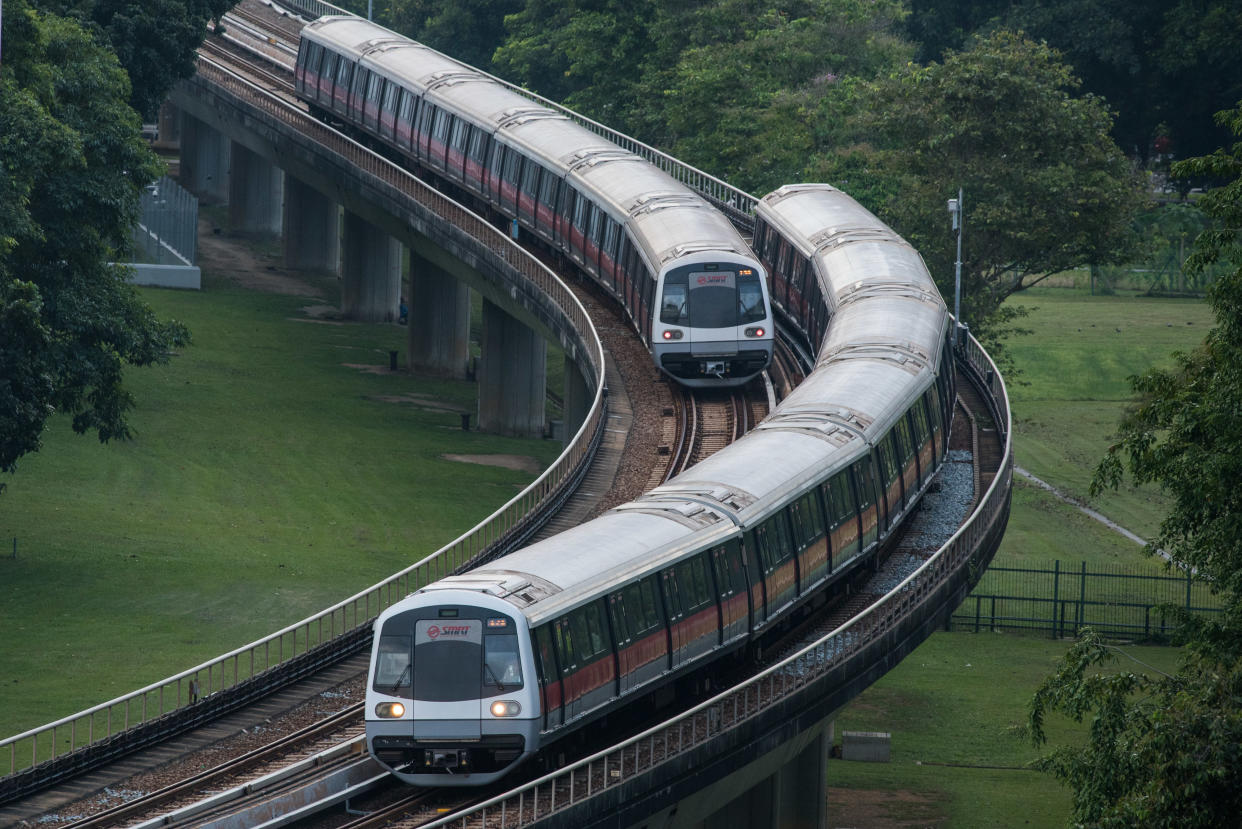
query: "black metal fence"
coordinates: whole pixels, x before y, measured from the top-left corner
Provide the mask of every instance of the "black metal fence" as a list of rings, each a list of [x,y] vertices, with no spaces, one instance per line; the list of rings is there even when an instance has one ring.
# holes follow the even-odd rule
[[[1086,561],[1075,567],[1056,560],[1048,569],[989,567],[977,586],[952,616],[948,626],[957,630],[1016,630],[1044,632],[1055,638],[1073,636],[1086,625],[1108,637],[1134,639],[1163,638],[1177,626],[1168,609],[1171,605],[1200,615],[1220,612],[1220,602],[1203,580],[1154,565],[1134,565],[1089,570]]]

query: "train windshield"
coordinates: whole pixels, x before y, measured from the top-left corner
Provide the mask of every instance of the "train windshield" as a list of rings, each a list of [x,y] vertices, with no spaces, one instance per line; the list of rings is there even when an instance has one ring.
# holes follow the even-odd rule
[[[523,677],[518,640],[511,620],[503,618],[489,619],[487,630],[483,620],[466,618],[413,620],[413,630],[398,617],[387,624],[381,636],[374,669],[373,688],[383,694],[416,700],[442,702],[466,700],[506,693],[523,687]]]
[[[766,314],[759,275],[752,268],[739,271],[713,270],[699,271],[688,269],[667,273],[660,305],[660,318],[662,323],[699,328],[727,328],[765,320]]]

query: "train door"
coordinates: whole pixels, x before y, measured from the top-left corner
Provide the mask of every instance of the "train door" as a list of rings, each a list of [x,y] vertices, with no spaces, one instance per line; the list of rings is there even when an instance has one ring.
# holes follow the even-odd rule
[[[735,540],[715,548],[711,551],[712,563],[720,602],[722,642],[726,643],[737,637],[744,635],[748,629],[749,614],[748,593],[744,567],[742,561],[740,544]]]
[[[483,624],[481,619],[450,618],[417,619],[414,624],[413,687],[411,706],[415,737],[442,736],[442,729],[436,721],[452,720],[454,738],[481,739],[482,704]],[[479,666],[478,670],[461,671],[462,664]]]
[[[661,585],[665,604],[668,629],[671,637],[671,663],[674,668],[682,663],[686,657],[687,642],[683,625],[685,615],[676,576],[671,567],[661,573]]]
[[[563,698],[560,673],[557,666],[553,637],[552,624],[545,624],[535,629],[535,637],[539,676],[541,705],[543,710],[543,729],[555,728],[563,723]]]

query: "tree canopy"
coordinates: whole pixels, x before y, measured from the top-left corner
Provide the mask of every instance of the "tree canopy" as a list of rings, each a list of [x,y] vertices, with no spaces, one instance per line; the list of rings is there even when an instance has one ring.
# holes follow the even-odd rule
[[[1193,353],[1177,353],[1175,368],[1153,370],[1130,380],[1139,400],[1120,423],[1119,438],[1099,466],[1091,489],[1116,486],[1127,471],[1138,482],[1155,482],[1173,496],[1173,506],[1149,549],[1162,549],[1174,564],[1208,580],[1223,601],[1224,612],[1213,619],[1185,619],[1182,634],[1188,645],[1176,676],[1152,678],[1127,671],[1105,674],[1097,669],[1116,654],[1091,634],[1072,648],[1058,672],[1045,681],[1032,701],[1027,731],[1037,744],[1045,741],[1043,725],[1048,712],[1061,712],[1076,720],[1091,719],[1090,737],[1083,747],[1057,747],[1040,764],[1073,788],[1075,820],[1089,826],[1213,827],[1237,824],[1242,808],[1242,674],[1242,544],[1242,371],[1242,141],[1207,156],[1178,163],[1173,172],[1230,182],[1204,196],[1203,208],[1218,224],[1198,238],[1188,267],[1226,266],[1207,291],[1217,324]],[[1242,139],[1242,105],[1220,115],[1219,122]]]
[[[128,104],[130,85],[114,54],[72,20],[36,11],[26,0],[9,0],[3,20],[4,61],[0,68],[0,322],[0,470],[12,473],[20,456],[39,448],[42,430],[53,411],[70,414],[76,432],[95,431],[101,441],[131,436],[126,415],[134,402],[122,382],[122,367],[165,361],[169,348],[189,336],[181,324],[159,322],[128,282],[126,269],[108,264],[126,259],[141,188],[159,175],[160,163],[140,138],[138,117]]]
[[[861,103],[845,115],[856,146],[823,160],[810,177],[834,182],[868,202],[921,252],[946,295],[951,297],[955,255],[945,202],[965,190],[962,316],[991,347],[998,329],[1012,316],[1001,309],[1005,298],[1053,274],[1085,264],[1111,262],[1126,254],[1133,242],[1130,222],[1147,199],[1145,186],[1109,135],[1111,121],[1103,100],[1080,92],[1078,82],[1053,49],[1012,32],[1002,31],[974,40],[968,48],[925,66],[912,64],[860,87],[855,98]]]

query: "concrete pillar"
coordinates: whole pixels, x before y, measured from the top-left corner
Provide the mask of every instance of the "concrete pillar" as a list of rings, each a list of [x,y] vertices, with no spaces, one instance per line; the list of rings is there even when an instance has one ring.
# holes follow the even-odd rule
[[[283,260],[285,268],[339,273],[340,243],[340,209],[337,203],[314,188],[291,176],[286,176],[283,223]]]
[[[586,419],[593,397],[593,391],[581,373],[576,362],[567,355],[564,361],[563,418],[563,442],[567,445]]]
[[[346,318],[372,322],[393,321],[397,319],[401,285],[401,246],[399,242],[358,216],[346,210],[345,214],[342,265],[342,312]]]
[[[413,373],[460,379],[466,378],[469,356],[470,314],[470,291],[468,286],[428,260],[410,251],[410,294],[406,296],[408,315],[408,362]]]
[[[541,437],[544,429],[544,404],[546,393],[546,342],[536,333],[495,305],[485,299],[483,303],[482,349],[479,371],[479,426],[482,431],[526,437]]]
[[[179,177],[181,185],[192,192],[199,198],[200,204],[226,204],[229,196],[230,140],[212,127],[182,112],[181,126],[181,148],[179,166]]]
[[[822,732],[791,761],[785,764],[774,776],[774,811],[771,826],[792,829],[826,829],[828,824],[827,807],[827,765],[832,742],[831,731]]]
[[[278,167],[241,145],[234,142],[231,148],[231,167],[229,181],[229,212],[231,229],[238,233],[265,235],[278,235],[281,230],[284,173]]]
[[[159,109],[157,124],[158,132],[155,147],[162,149],[175,149],[179,147],[180,137],[181,113],[171,102],[165,101]]]

